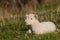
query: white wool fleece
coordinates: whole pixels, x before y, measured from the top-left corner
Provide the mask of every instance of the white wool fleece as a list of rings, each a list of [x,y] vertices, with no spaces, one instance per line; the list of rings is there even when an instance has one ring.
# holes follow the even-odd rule
[[[31,25],[32,27],[33,32],[36,34],[43,34],[47,33],[54,32],[56,31],[56,27],[54,23],[50,22],[43,22],[39,23],[34,24],[36,25]]]

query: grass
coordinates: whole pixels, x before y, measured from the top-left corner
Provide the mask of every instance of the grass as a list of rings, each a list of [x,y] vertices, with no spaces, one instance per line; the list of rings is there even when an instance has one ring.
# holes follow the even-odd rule
[[[10,13],[8,17],[7,15],[8,18],[1,18],[4,20],[0,20],[0,40],[60,40],[60,31],[56,31],[55,33],[51,33],[40,35],[35,35],[26,33],[26,29],[27,31],[30,27],[31,26],[27,26],[24,22],[25,18],[25,14],[28,13],[29,13],[30,10],[28,9],[25,10],[24,8],[24,10],[16,12],[17,11],[11,12],[10,11],[11,15]],[[35,13],[39,16],[39,20],[40,22],[45,21],[51,21],[55,23],[57,28],[60,29],[60,9],[59,11],[60,6],[59,2],[55,3],[46,5],[39,5],[41,6],[37,5],[39,6],[35,9],[33,9]],[[2,12],[5,13],[5,12],[6,11]],[[3,17],[3,15],[1,16]],[[37,9],[37,10],[36,11],[36,9]],[[3,11],[3,10],[2,9],[2,11]],[[27,10],[28,10],[28,11],[27,12]],[[16,13],[17,13],[17,14],[16,15]],[[5,17],[5,16],[4,15],[4,17]]]

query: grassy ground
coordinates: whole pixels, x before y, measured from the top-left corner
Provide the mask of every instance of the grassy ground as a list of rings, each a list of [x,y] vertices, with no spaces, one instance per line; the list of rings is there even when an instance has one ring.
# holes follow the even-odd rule
[[[28,34],[26,33],[26,30],[28,30],[30,28],[30,26],[28,26],[24,23],[24,20],[25,20],[25,14],[28,13],[29,10],[27,11],[27,10],[23,10],[23,11],[17,11],[17,12],[15,11],[14,12],[11,12],[6,16],[6,15],[9,12],[3,11],[4,9],[2,10],[3,12],[2,16],[0,17],[0,19],[2,19],[2,20],[0,20],[0,40],[60,40],[60,31],[57,31],[55,33],[48,33],[48,34],[44,34],[44,35],[32,35],[32,34]],[[51,4],[48,5],[48,4],[47,5],[40,5],[40,6],[38,5],[38,7],[36,9],[34,9],[35,11],[34,12],[39,16],[39,20],[41,22],[41,21],[51,21],[55,23],[57,28],[60,29],[60,5],[59,2]],[[0,14],[1,14],[1,11],[0,11]],[[3,15],[5,13],[5,15]],[[6,12],[6,13],[5,12]],[[16,13],[17,13],[17,14]],[[5,17],[5,18],[4,18]]]

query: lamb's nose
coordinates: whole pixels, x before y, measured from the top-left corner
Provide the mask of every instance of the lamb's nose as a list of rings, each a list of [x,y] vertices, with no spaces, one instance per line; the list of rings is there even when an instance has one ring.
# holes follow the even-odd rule
[[[26,23],[26,20],[23,22]]]
[[[26,23],[26,20],[25,21]]]

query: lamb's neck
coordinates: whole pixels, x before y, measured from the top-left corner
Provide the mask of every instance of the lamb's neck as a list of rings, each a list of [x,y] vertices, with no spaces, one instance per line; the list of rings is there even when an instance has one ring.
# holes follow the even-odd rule
[[[35,23],[30,26],[37,26],[41,23],[37,20],[34,22]]]

